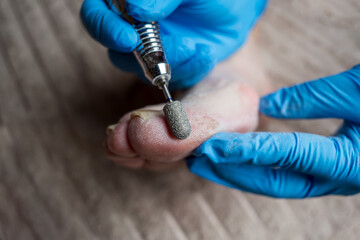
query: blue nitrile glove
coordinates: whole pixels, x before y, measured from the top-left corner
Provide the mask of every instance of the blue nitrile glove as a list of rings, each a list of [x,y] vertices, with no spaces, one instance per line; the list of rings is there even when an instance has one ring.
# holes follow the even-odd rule
[[[185,88],[193,85],[203,78],[214,66],[217,62],[226,58],[242,45],[254,24],[264,9],[266,0],[187,0],[126,0],[126,7],[130,15],[140,21],[159,21],[166,55],[172,70],[172,80],[169,85],[173,89]],[[92,36],[109,49],[109,56],[113,63],[122,70],[138,73],[143,76],[141,69],[132,54],[128,54],[139,44],[139,37],[133,27],[120,17],[112,4],[112,0],[85,0],[81,10],[81,15],[84,25]]]
[[[268,133],[264,132],[240,134],[234,133],[219,133],[201,145],[188,160],[188,166],[193,173],[218,183],[245,191],[269,196],[285,198],[301,198],[333,194],[348,195],[360,192],[360,65],[346,72],[280,90],[261,99],[260,109],[265,114],[272,117],[288,119],[315,118],[339,118],[344,119],[344,124],[333,137],[328,137],[306,133]]]

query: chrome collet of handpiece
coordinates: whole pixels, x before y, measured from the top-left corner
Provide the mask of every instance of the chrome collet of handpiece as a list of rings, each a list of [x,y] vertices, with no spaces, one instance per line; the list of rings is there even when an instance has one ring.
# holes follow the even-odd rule
[[[113,3],[123,18],[131,24],[135,29],[138,33],[140,38],[140,43],[133,52],[137,60],[141,66],[144,73],[146,77],[152,84],[156,86],[163,85],[163,81],[166,80],[166,89],[171,77],[171,70],[166,58],[162,43],[160,36],[160,31],[159,26],[157,22],[140,22],[136,20],[131,16],[127,14],[127,11],[125,7],[125,0],[113,0]]]

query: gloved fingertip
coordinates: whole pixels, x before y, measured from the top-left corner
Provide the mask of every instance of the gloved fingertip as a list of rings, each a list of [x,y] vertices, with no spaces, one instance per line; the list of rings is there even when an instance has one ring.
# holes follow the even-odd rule
[[[281,89],[276,92],[265,96],[260,99],[259,108],[260,112],[261,112],[266,115],[273,117],[286,117],[287,113],[287,104],[284,98],[283,89]]]
[[[260,99],[259,108],[262,113],[267,115],[271,115],[273,112],[273,106],[272,101],[268,98],[270,97],[266,96]]]
[[[216,163],[220,163],[224,161],[224,159],[226,159],[225,155],[227,154],[231,154],[232,150],[228,148],[230,142],[230,146],[233,139],[238,137],[239,134],[228,133],[224,132],[221,132],[216,134],[206,141],[204,142],[197,148],[192,152],[192,157],[197,158],[206,158],[208,161]]]
[[[188,169],[192,172],[192,173],[205,178],[204,173],[208,171],[207,170],[211,164],[212,163],[209,163],[207,158],[205,157],[199,157],[191,156],[185,159]]]
[[[202,147],[200,145],[199,147],[195,149],[192,153],[192,156],[199,157],[202,155],[203,151]]]

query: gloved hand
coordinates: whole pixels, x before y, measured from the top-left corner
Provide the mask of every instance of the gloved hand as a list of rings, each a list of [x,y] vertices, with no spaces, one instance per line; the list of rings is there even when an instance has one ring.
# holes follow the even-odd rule
[[[176,89],[185,88],[193,85],[201,79],[214,67],[215,63],[226,58],[243,44],[249,32],[265,7],[266,0],[225,0],[221,1],[209,0],[126,0],[126,7],[130,15],[140,21],[159,21],[165,52],[172,70],[172,80],[169,88]],[[133,27],[120,17],[112,4],[112,0],[85,0],[81,10],[81,16],[84,24],[91,36],[108,48],[110,58],[115,65],[123,70],[137,73],[143,77],[141,69],[133,55],[128,53],[135,49],[139,41],[139,37]]]
[[[188,160],[188,166],[192,172],[210,180],[227,186],[254,193],[283,198],[301,198],[333,194],[346,195],[360,193],[360,65],[346,72],[280,90],[261,99],[260,108],[263,113],[272,117],[288,119],[313,118],[339,118],[344,119],[344,124],[334,136],[328,137],[305,133],[248,133],[244,134],[230,133],[221,133],[214,136],[200,146]]]

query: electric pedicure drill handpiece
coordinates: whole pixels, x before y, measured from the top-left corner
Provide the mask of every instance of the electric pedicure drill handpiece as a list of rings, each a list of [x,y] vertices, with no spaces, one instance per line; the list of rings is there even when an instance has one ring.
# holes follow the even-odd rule
[[[167,102],[163,109],[169,127],[173,136],[179,139],[185,139],[191,134],[191,127],[185,111],[182,105],[179,101],[173,101],[168,89],[168,85],[171,78],[171,70],[166,58],[162,44],[158,22],[140,22],[134,19],[132,16],[128,15],[125,6],[125,0],[113,0],[113,4],[117,9],[123,18],[135,28],[140,37],[140,43],[133,52],[143,71],[147,79],[155,86],[162,90],[165,96]]]

